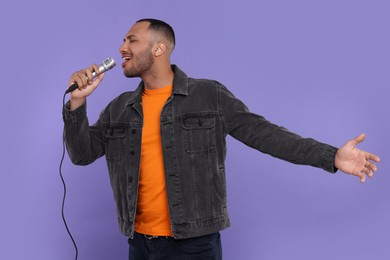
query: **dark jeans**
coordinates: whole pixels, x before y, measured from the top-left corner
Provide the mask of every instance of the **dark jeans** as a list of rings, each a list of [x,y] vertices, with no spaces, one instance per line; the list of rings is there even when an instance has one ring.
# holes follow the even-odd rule
[[[218,232],[204,236],[186,239],[175,239],[172,237],[165,237],[149,238],[142,235],[144,234],[134,233],[134,239],[128,238],[129,248],[129,260],[222,260],[222,251],[220,233]]]

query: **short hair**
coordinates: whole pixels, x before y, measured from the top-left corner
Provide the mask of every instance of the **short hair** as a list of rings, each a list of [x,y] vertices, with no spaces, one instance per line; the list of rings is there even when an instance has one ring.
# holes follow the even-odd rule
[[[148,30],[149,29],[158,32],[162,33],[166,38],[167,40],[173,44],[173,49],[175,46],[175,34],[173,29],[170,25],[163,21],[157,19],[149,18],[145,18],[137,21],[136,23],[143,22],[149,22]]]

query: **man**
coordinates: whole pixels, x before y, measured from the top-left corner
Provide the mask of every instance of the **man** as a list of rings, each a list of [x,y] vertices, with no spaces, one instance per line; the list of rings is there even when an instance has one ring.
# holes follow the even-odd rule
[[[379,157],[355,148],[366,137],[362,134],[338,149],[332,146],[299,136],[269,122],[260,116],[249,112],[246,106],[217,81],[190,78],[176,66],[170,64],[170,57],[175,45],[174,30],[165,22],[153,19],[144,19],[136,22],[125,36],[120,51],[123,59],[122,68],[126,77],[140,77],[142,81],[136,90],[124,93],[112,101],[102,112],[97,122],[90,128],[86,114],[86,99],[96,88],[103,78],[103,73],[93,81],[92,72],[99,70],[95,64],[72,75],[69,84],[77,83],[79,88],[71,93],[70,101],[63,110],[68,153],[75,164],[85,165],[104,155],[106,156],[112,188],[116,202],[119,223],[122,233],[129,237],[129,259],[223,259],[219,231],[230,226],[226,203],[225,162],[226,153],[225,136],[229,134],[252,148],[290,162],[318,167],[330,172],[340,171],[357,176],[362,183],[378,169],[374,163],[380,161]]]

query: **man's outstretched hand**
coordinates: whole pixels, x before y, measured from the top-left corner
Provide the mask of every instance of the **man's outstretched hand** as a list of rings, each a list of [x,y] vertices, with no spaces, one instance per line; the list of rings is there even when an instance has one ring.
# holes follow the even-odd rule
[[[335,159],[335,167],[344,172],[358,177],[363,184],[366,180],[366,176],[373,177],[373,172],[377,172],[377,168],[374,162],[379,162],[380,158],[373,154],[356,148],[357,145],[362,142],[366,138],[366,134],[362,134],[357,137],[349,141],[339,148],[336,154]]]

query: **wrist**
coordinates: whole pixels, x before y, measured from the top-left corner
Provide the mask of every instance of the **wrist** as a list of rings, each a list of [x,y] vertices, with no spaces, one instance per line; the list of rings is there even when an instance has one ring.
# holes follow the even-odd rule
[[[69,107],[70,111],[74,111],[75,110],[79,107],[86,103],[86,98],[77,99],[73,98],[70,98]]]

